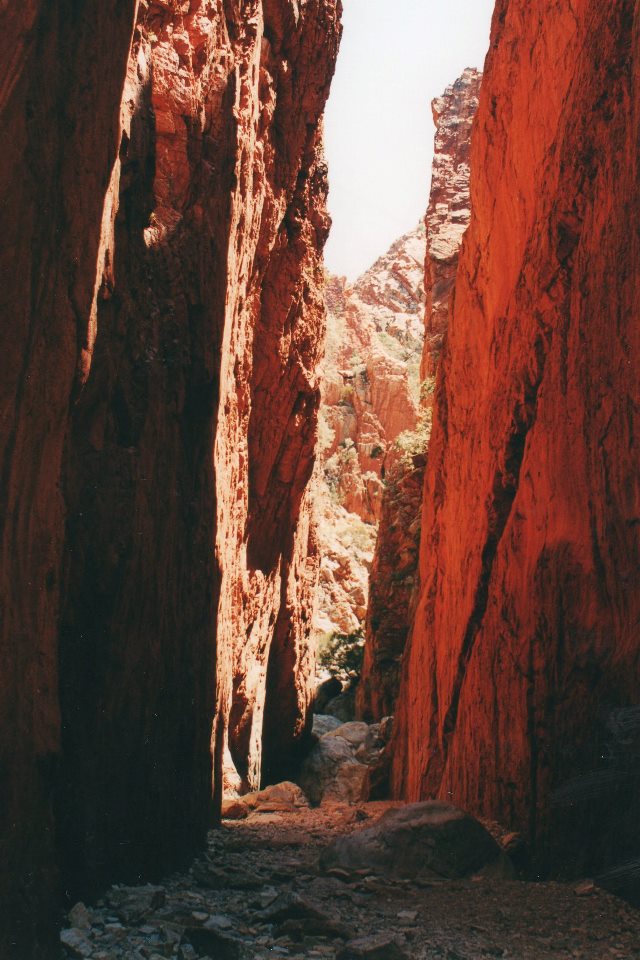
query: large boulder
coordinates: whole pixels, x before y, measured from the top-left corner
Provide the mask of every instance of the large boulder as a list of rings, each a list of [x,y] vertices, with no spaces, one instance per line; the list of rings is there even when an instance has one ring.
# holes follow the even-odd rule
[[[317,742],[304,761],[300,772],[299,783],[311,803],[318,806],[323,800],[351,803],[364,799],[364,786],[367,772],[367,768],[355,759],[355,747],[342,736],[326,735]]]
[[[348,741],[354,748],[358,749],[366,743],[369,737],[370,729],[366,723],[358,721],[350,721],[339,725],[334,729],[326,734],[330,737],[340,737]]]
[[[327,703],[324,708],[324,713],[336,717],[344,723],[355,720],[355,687],[349,687],[343,692],[336,696]]]
[[[369,870],[373,873],[410,879],[425,878],[459,879],[490,868],[508,873],[508,862],[497,843],[479,822],[459,809],[438,801],[427,801],[388,811],[374,825],[339,839],[322,854],[320,862],[323,869],[339,868],[349,871]]]
[[[343,725],[341,720],[333,716],[321,714],[315,714],[313,717],[313,723],[312,732],[315,737],[319,738]]]
[[[261,814],[274,813],[295,813],[302,808],[308,807],[307,798],[298,785],[288,781],[277,784],[271,785],[260,791],[247,794],[241,797],[225,799],[222,804],[222,815],[223,819],[237,820],[244,819],[252,812]]]

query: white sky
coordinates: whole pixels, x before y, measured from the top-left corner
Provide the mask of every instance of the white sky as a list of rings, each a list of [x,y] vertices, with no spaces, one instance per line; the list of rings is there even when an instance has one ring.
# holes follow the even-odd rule
[[[461,74],[465,67],[482,68],[489,41],[490,22],[495,0],[344,0],[344,34],[326,115],[325,133],[330,182],[329,208],[334,224],[324,255],[329,271],[355,279],[400,236],[414,227],[427,211],[434,132],[430,102]]]

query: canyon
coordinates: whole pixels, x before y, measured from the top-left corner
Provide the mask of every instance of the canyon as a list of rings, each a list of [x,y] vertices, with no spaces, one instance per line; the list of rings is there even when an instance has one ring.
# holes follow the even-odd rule
[[[0,211],[0,313],[5,347],[0,363],[0,653],[0,956],[9,960],[59,960],[63,911],[73,907],[62,940],[66,955],[95,958],[325,956],[339,960],[492,956],[630,958],[637,942],[638,916],[599,886],[639,902],[640,668],[639,237],[640,15],[633,0],[497,0],[484,74],[469,69],[433,103],[437,148],[426,224],[404,236],[355,283],[326,275],[321,254],[330,229],[322,122],[341,37],[341,0],[86,0],[82,12],[69,0],[0,5]],[[437,825],[461,823],[495,853],[504,875],[440,870],[390,879],[383,864],[337,859],[335,843],[348,851],[413,816],[419,800]],[[313,720],[316,635],[357,631],[365,620],[367,643],[356,709],[368,722],[395,713],[382,730]],[[312,810],[297,786],[282,784],[327,738],[354,771],[362,748],[387,759],[392,799],[381,805],[339,796]],[[548,877],[596,877],[597,884],[523,884],[522,879]],[[242,822],[222,821],[223,798],[242,809]],[[529,933],[498,937],[510,920]],[[568,928],[575,914],[588,926],[584,937]]]

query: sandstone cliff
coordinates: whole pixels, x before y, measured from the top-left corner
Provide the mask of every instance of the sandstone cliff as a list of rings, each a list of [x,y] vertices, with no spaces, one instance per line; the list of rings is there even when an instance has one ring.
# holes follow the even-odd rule
[[[567,2],[498,0],[472,147],[472,218],[460,258],[453,310],[440,369],[425,490],[418,611],[403,671],[394,770],[395,792],[413,798],[437,795],[521,829],[541,853],[547,840],[553,860],[565,850],[564,867],[592,871],[608,858],[628,858],[638,840],[633,771],[612,767],[611,743],[624,727],[624,709],[638,704],[640,588],[639,468],[640,264],[638,151],[640,88],[640,24],[633,0]]]
[[[320,121],[340,35],[338,0],[256,0],[242,5],[214,0],[141,2],[136,23],[134,3],[87,3],[77,18],[62,1],[10,13],[0,85],[4,150],[0,167],[5,243],[0,251],[2,319],[7,326],[2,381],[3,520],[2,609],[2,769],[10,771],[2,827],[3,938],[23,960],[50,924],[59,867],[67,890],[88,892],[110,878],[153,876],[192,855],[212,816],[211,783],[220,796],[226,754],[230,782],[256,786],[261,776],[262,735],[272,765],[304,734],[312,664],[307,644],[318,561],[306,486],[313,470],[324,315],[320,254],[328,229]],[[62,855],[55,863],[54,832]]]
[[[363,672],[357,695],[357,714],[367,720],[379,719],[394,712],[400,681],[400,665],[412,619],[416,586],[425,457],[430,435],[435,376],[447,325],[461,242],[470,218],[469,195],[471,127],[478,105],[481,75],[476,69],[468,69],[431,104],[436,130],[430,196],[425,222],[426,232],[425,283],[425,333],[422,357],[420,400],[423,409],[411,434],[404,435],[401,452],[388,471],[382,501],[382,514],[370,578]]]
[[[342,278],[328,277],[325,294],[329,321],[321,414],[321,468],[318,487],[318,501],[321,565],[319,606],[316,624],[321,634],[356,632],[362,625],[366,616],[369,572],[382,505],[385,475],[397,458],[395,442],[400,435],[415,428],[419,393],[418,369],[422,338],[424,231],[422,226],[397,240],[355,283],[349,284]]]
[[[0,247],[0,321],[3,330],[0,387],[0,455],[2,463],[0,521],[0,660],[2,667],[0,706],[0,955],[18,959],[46,955],[43,944],[56,919],[55,833],[52,800],[60,744],[57,639],[64,513],[60,484],[62,451],[79,354],[78,344],[85,338],[92,311],[106,189],[119,144],[118,113],[134,21],[135,0],[87,0],[81,24],[61,9],[63,5],[31,0],[0,11],[0,208],[3,214]]]

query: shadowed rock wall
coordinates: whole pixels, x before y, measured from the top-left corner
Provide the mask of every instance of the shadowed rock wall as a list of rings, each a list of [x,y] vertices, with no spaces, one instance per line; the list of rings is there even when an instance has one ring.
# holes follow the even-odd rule
[[[5,669],[2,685],[2,931],[10,957],[45,956],[56,898],[58,866],[68,892],[88,894],[108,880],[154,876],[189,857],[205,835],[222,783],[225,752],[230,781],[253,785],[259,782],[267,672],[296,692],[280,708],[275,754],[304,736],[311,659],[307,646],[317,562],[305,488],[313,467],[319,389],[317,369],[324,332],[319,255],[328,230],[320,121],[337,51],[339,2],[312,0],[301,9],[291,0],[156,2],[134,3],[74,5],[60,1],[6,14],[0,82],[4,152],[0,164],[3,218],[1,317],[6,327],[2,387],[2,640]]]
[[[79,382],[80,345],[87,339],[99,261],[104,200],[119,141],[119,107],[134,21],[135,1],[88,0],[79,20],[74,2],[30,2],[0,10],[0,209],[3,213],[0,246],[0,317],[3,344],[0,381],[0,546],[0,660],[2,664],[0,713],[0,954],[23,959],[38,951],[55,919],[55,833],[52,800],[60,748],[57,641],[64,517],[61,483],[61,459],[71,400]]]
[[[550,839],[550,856],[570,869],[592,870],[608,860],[630,856],[637,842],[637,804],[631,803],[633,781],[623,769],[616,780],[606,747],[606,719],[612,711],[638,704],[640,587],[639,467],[640,263],[638,164],[640,57],[638,7],[630,0],[605,5],[591,0],[529,3],[501,0],[497,5],[472,148],[471,223],[460,258],[454,305],[439,375],[424,500],[420,602],[403,672],[394,767],[395,794],[412,798],[437,796],[522,829],[540,852]],[[574,777],[600,777],[600,793],[585,807],[578,786],[568,807],[551,801]]]

